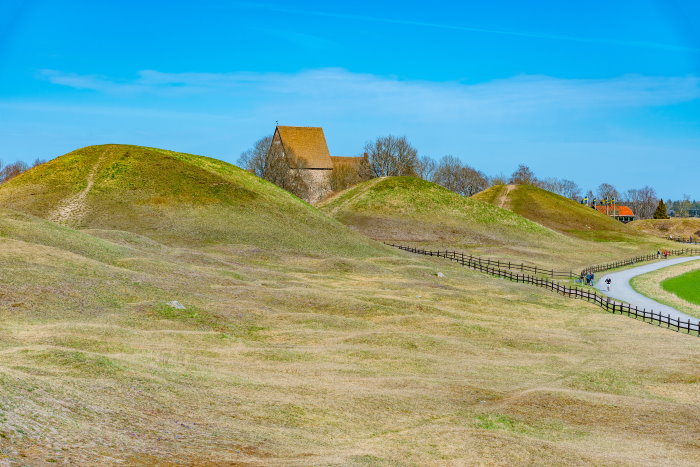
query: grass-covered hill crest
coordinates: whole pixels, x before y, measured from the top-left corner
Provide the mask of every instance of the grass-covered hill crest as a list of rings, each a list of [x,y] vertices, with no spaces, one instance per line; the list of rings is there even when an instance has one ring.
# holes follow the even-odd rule
[[[459,195],[437,184],[414,177],[403,176],[378,178],[355,186],[328,200],[321,205],[322,210],[332,215],[341,217],[345,214],[386,214],[406,218],[462,221],[467,220],[476,224],[493,224],[508,225],[525,231],[546,232],[543,227],[509,211],[495,207],[487,203]]]
[[[372,252],[376,246],[291,194],[235,166],[216,159],[159,149],[125,145],[110,144],[82,148],[38,166],[0,186],[0,206],[24,212],[75,228],[85,229],[122,230],[148,236],[162,242],[173,244],[203,244],[222,243],[252,245],[263,247],[347,253]]]
[[[481,201],[462,196],[434,183],[413,177],[386,177],[371,180],[355,186],[322,203],[320,209],[344,223],[377,240],[403,242],[418,242],[447,245],[489,245],[509,243],[517,244],[528,238],[534,237],[544,239],[558,237],[557,233],[508,210],[502,209]]]
[[[563,233],[591,240],[620,240],[630,236],[634,236],[635,232],[624,224],[585,205],[535,186],[529,185],[496,185],[476,194],[473,198],[514,212],[537,223]]]

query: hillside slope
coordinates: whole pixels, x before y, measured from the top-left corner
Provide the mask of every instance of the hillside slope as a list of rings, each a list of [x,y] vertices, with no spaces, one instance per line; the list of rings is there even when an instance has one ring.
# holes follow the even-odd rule
[[[510,210],[526,218],[560,232],[589,240],[603,241],[628,240],[637,233],[624,224],[591,208],[559,195],[531,185],[497,185],[473,196],[473,198],[482,201]]]
[[[628,224],[632,229],[651,235],[666,238],[670,235],[675,237],[680,236],[684,238],[692,237],[700,239],[700,218],[673,218],[669,219],[646,219],[634,221]]]
[[[469,198],[461,196],[436,184],[412,177],[385,177],[371,180],[353,187],[326,201],[319,206],[321,210],[345,223],[350,224],[374,238],[390,241],[397,232],[402,239],[412,235],[418,241],[459,236],[461,243],[519,242],[524,234],[556,238],[556,233],[509,211]],[[401,232],[403,226],[406,232]]]
[[[492,204],[501,204],[503,196],[499,187],[470,198],[461,196],[433,183],[411,177],[388,177],[368,181],[351,188],[322,203],[319,208],[333,217],[372,238],[391,243],[412,244],[442,249],[463,249],[477,254],[558,268],[573,269],[590,264],[653,251],[664,241],[633,232],[617,221],[557,195],[532,187],[507,189],[508,199],[515,200],[516,210],[503,209]],[[562,214],[572,216],[570,220],[560,219]]]
[[[576,243],[568,237],[511,212],[474,199],[459,195],[436,184],[412,177],[388,177],[373,180],[357,185],[322,203],[319,208],[333,217],[372,238],[389,243],[413,244],[438,248],[460,248],[484,255],[532,260],[541,264],[562,264],[558,249],[572,250]]]
[[[127,231],[71,229],[21,212],[0,211],[0,465],[476,465],[486,463],[500,465],[644,465],[650,459],[662,465],[697,465],[700,373],[698,339],[604,312],[590,303],[570,300],[538,288],[492,278],[447,261],[386,250],[387,256],[358,258],[259,248],[168,246]]]
[[[234,166],[215,159],[152,148],[122,145],[102,145],[79,149],[35,168],[0,186],[0,206],[42,217],[73,228],[119,230],[142,234],[161,242],[176,245],[225,243],[251,245],[262,247],[361,254],[375,254],[380,246],[358,235],[287,192]]]

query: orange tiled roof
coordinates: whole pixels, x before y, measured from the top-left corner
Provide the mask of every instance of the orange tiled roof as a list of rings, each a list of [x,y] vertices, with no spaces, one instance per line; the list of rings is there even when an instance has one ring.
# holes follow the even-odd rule
[[[297,166],[309,169],[332,169],[333,166],[322,127],[304,127],[278,126],[276,130],[282,142],[285,152],[291,160],[291,164],[294,164],[293,157],[302,162]]]
[[[618,216],[634,216],[632,209],[627,206],[623,205],[607,206],[601,205],[597,205],[596,208],[598,211],[604,214]]]

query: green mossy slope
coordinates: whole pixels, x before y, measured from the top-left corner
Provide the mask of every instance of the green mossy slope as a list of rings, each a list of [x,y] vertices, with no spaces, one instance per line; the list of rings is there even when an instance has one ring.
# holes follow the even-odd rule
[[[158,149],[123,145],[101,145],[79,149],[35,168],[0,186],[0,206],[54,220],[76,229],[97,229],[129,231],[172,245],[201,245],[221,243],[251,245],[266,248],[337,254],[372,255],[381,247],[348,229],[291,194],[237,167],[216,159]],[[61,209],[68,209],[70,215],[60,216]]]
[[[580,238],[595,241],[634,241],[640,234],[624,224],[591,208],[576,202],[572,200],[531,185],[497,185],[475,195],[474,199],[506,208],[532,221],[560,232]]]
[[[444,240],[464,244],[498,244],[502,243],[517,244],[525,242],[532,238],[556,240],[560,235],[553,231],[507,210],[496,207],[481,201],[459,195],[436,184],[412,177],[386,177],[362,183],[324,202],[319,208],[344,223],[348,224],[374,238],[387,241],[413,240],[418,241]]]

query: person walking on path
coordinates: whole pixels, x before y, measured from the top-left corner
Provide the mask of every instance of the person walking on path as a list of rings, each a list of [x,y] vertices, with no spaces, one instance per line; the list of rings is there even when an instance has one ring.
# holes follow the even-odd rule
[[[608,293],[610,290],[612,280],[609,277],[605,279],[605,281],[607,288]]]

